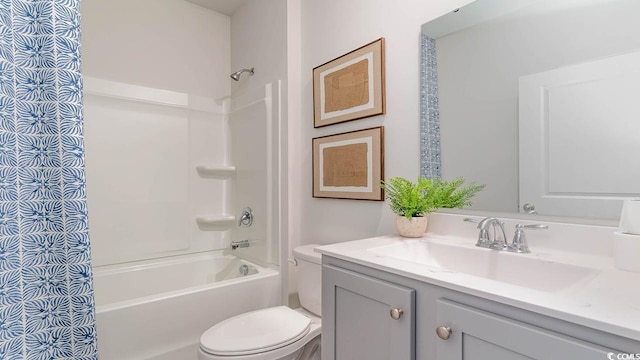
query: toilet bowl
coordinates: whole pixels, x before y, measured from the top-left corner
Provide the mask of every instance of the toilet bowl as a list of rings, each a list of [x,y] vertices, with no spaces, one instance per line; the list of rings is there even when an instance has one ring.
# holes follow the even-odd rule
[[[298,286],[301,308],[293,309],[286,306],[278,306],[245,313],[232,317],[213,326],[201,335],[198,359],[203,360],[320,360],[321,306],[321,255],[314,252],[316,244],[298,247],[293,250],[296,265],[295,272],[295,280]]]

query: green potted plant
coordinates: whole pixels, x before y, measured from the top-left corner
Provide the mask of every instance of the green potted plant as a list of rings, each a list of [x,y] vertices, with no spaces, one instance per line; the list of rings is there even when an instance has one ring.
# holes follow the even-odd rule
[[[481,190],[486,186],[473,183],[463,187],[465,181],[461,176],[449,181],[438,179],[428,179],[419,177],[416,184],[404,178],[396,177],[381,182],[381,186],[385,191],[385,196],[390,202],[391,210],[397,215],[396,224],[399,234],[406,237],[421,237],[426,231],[428,222],[427,215],[440,208],[460,208],[471,205],[470,200]]]

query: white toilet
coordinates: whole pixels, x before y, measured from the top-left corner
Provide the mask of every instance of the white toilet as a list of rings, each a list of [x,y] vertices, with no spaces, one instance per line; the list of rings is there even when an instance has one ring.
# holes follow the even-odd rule
[[[201,337],[198,359],[204,360],[320,360],[321,306],[321,254],[313,252],[318,245],[314,244],[297,247],[293,251],[296,262],[296,282],[302,307],[295,310],[285,306],[268,308],[241,314],[223,321],[210,328]]]

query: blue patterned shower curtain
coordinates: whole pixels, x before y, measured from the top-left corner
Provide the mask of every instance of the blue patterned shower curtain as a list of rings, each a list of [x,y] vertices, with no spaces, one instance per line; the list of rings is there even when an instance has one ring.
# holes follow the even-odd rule
[[[97,359],[94,305],[86,204],[82,118],[82,79],[80,71],[80,27],[79,0],[0,0],[0,359],[12,360],[23,359]]]

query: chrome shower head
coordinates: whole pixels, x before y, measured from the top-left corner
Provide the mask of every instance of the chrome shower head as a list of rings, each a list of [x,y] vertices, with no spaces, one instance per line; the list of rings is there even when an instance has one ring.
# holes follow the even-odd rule
[[[238,81],[239,81],[240,77],[241,74],[245,72],[249,72],[250,76],[254,74],[254,69],[253,67],[250,69],[242,69],[231,74],[230,76],[233,80]]]

